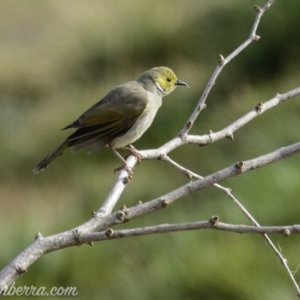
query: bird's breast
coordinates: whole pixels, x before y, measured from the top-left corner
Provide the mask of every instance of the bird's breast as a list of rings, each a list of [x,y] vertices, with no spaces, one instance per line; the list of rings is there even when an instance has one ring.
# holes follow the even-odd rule
[[[162,103],[162,101],[161,97],[152,97],[154,98],[150,99],[144,111],[131,128],[123,135],[114,139],[110,144],[110,146],[114,148],[118,148],[123,147],[132,143],[139,139],[150,126],[151,125],[158,110]]]

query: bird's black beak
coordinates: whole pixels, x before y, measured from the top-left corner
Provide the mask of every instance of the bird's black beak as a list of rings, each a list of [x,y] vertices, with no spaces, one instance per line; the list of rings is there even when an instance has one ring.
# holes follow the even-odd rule
[[[176,86],[184,86],[189,87],[188,84],[180,80],[177,80],[175,83]]]

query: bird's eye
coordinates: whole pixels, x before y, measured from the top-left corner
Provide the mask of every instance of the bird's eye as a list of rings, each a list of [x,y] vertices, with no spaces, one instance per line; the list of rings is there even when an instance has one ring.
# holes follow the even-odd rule
[[[168,77],[167,80],[169,82],[171,82],[171,78]]]

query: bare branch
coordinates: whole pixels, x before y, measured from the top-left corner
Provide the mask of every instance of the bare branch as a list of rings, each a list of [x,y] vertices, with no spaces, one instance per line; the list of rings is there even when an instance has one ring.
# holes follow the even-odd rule
[[[286,237],[291,235],[292,233],[296,234],[300,233],[300,225],[282,226],[262,226],[260,227],[243,225],[239,224],[233,224],[223,223],[218,221],[214,221],[218,217],[213,217],[213,222],[212,220],[178,224],[162,224],[158,225],[139,228],[119,230],[115,231],[111,229],[107,230],[109,231],[82,234],[80,237],[81,242],[88,243],[99,241],[104,241],[122,238],[155,234],[160,234],[165,233],[187,231],[193,230],[208,229],[213,229],[242,234],[248,233],[265,234],[281,234]]]
[[[206,145],[225,137],[233,138],[233,133],[254,118],[269,109],[287,100],[300,94],[300,87],[281,95],[277,95],[264,104],[260,103],[244,116],[218,132],[200,136],[188,134],[199,114],[205,107],[207,97],[218,76],[224,67],[253,41],[258,41],[260,37],[256,33],[261,18],[265,11],[273,4],[275,0],[269,0],[262,8],[255,6],[257,14],[248,39],[225,58],[219,54],[218,64],[207,84],[193,112],[178,136],[163,145],[158,149],[139,151],[143,159],[161,159],[169,163],[182,172],[190,179],[196,180],[180,187],[173,191],[156,199],[135,206],[128,209],[124,207],[116,213],[111,213],[129,181],[126,171],[121,171],[111,191],[97,212],[93,214],[92,219],[74,229],[44,238],[40,233],[36,234],[35,242],[25,249],[0,272],[0,293],[5,291],[11,283],[27,270],[29,266],[46,253],[72,246],[84,244],[90,244],[94,241],[98,241],[149,234],[201,229],[213,229],[241,233],[258,233],[263,235],[284,266],[300,296],[299,288],[287,264],[286,260],[273,244],[266,234],[271,233],[278,233],[287,236],[291,233],[299,233],[300,225],[277,227],[261,227],[251,215],[233,195],[228,188],[223,187],[217,183],[224,180],[275,162],[296,154],[300,152],[300,143],[281,148],[271,153],[243,162],[239,162],[222,170],[216,172],[204,178],[173,161],[167,154],[174,149],[187,143]],[[169,224],[126,230],[113,231],[110,227],[166,207],[179,199],[192,193],[196,192],[212,185],[226,193],[229,197],[242,211],[255,226],[236,225],[219,223],[217,216],[208,221],[183,224]],[[138,160],[132,155],[126,160],[129,166],[134,167]],[[108,228],[105,232],[96,232]]]
[[[243,116],[231,124],[220,131],[203,136],[188,135],[184,138],[186,142],[192,144],[198,144],[205,145],[227,137],[233,136],[233,133],[256,117],[260,115],[266,111],[278,105],[278,104],[283,103],[288,100],[297,96],[300,95],[300,87],[299,87],[283,94],[277,94],[276,96],[264,103],[260,103],[253,108],[253,109]]]
[[[81,237],[84,234],[102,230],[124,222],[163,208],[183,197],[189,194],[200,190],[233,176],[240,175],[246,172],[263,166],[279,160],[296,154],[300,152],[300,143],[285,147],[268,154],[245,162],[241,162],[217,172],[203,178],[187,184],[163,196],[145,203],[139,204],[129,209],[124,208],[120,211],[104,216],[100,214],[95,214],[93,218],[75,229],[51,236],[43,238],[40,233],[36,237],[36,241],[19,254],[11,263],[0,272],[0,291],[5,291],[10,284],[23,273],[27,270],[30,265],[43,255],[50,252],[75,245],[79,245],[83,243]]]
[[[272,232],[264,231],[262,236],[266,241],[280,261],[284,267],[290,278],[293,283],[293,284],[297,291],[297,294],[300,295],[300,290],[298,285],[289,267],[288,268],[287,260],[283,257],[282,253],[278,250],[267,234],[268,233],[274,233],[276,232]],[[233,194],[229,193],[228,195],[235,205],[239,207],[239,209],[243,212],[256,228],[260,229],[263,228],[252,216],[246,209],[233,195]],[[285,236],[289,236],[291,232],[290,229],[292,228],[282,227],[283,231],[282,232]],[[298,227],[299,226],[295,225],[291,227],[297,226],[296,227],[297,229]]]
[[[104,216],[110,214],[113,209],[126,186],[129,182],[129,178],[127,172],[128,171],[122,170],[117,178],[115,183],[112,188],[109,194],[99,209],[97,213],[99,216]],[[137,159],[134,155],[130,155],[127,160],[127,164],[128,166],[133,168],[136,163],[137,163]]]
[[[263,237],[274,252],[284,267],[289,276],[293,283],[296,289],[298,294],[300,294],[300,290],[298,285],[294,278],[292,273],[287,264],[287,261],[282,255],[268,236],[266,232],[261,232]],[[241,204],[231,192],[231,190],[220,185],[215,183],[213,186],[223,191],[233,202],[246,216],[257,228],[263,228],[259,224],[243,205]],[[166,161],[176,168],[178,169],[190,179],[199,179],[204,178],[181,166],[166,155],[162,159]],[[283,231],[282,232],[286,235],[290,233],[288,229],[281,227]],[[267,232],[269,233],[275,233],[273,232]],[[183,230],[188,230],[187,228]],[[216,229],[218,228],[213,228]],[[237,232],[239,231],[234,231]]]
[[[256,31],[261,18],[265,11],[273,4],[275,0],[269,0],[264,7],[259,9],[254,9],[258,12],[253,25],[250,35],[246,41],[241,44],[241,45],[225,58],[220,54],[219,57],[219,63],[216,68],[206,86],[203,92],[195,109],[183,128],[178,135],[184,139],[192,127],[195,121],[200,113],[205,107],[205,103],[208,95],[211,89],[215,83],[216,79],[224,67],[235,57],[251,43],[254,41],[258,41],[259,37],[256,35]],[[257,7],[259,6],[254,6]]]
[[[170,204],[176,201],[182,197],[186,196],[194,192],[201,190],[218,182],[218,183],[224,180],[258,168],[291,156],[296,154],[300,152],[300,142],[292,145],[280,148],[280,149],[265,155],[246,161],[237,163],[222,170],[216,172],[203,178],[187,184],[182,186],[171,192],[165,195],[151,201],[139,205],[131,208],[128,212],[130,219],[134,217],[135,218],[149,212],[162,208],[162,201],[165,201]]]

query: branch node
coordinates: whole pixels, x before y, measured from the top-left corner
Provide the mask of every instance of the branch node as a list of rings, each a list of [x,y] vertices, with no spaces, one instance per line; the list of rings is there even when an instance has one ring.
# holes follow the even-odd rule
[[[162,207],[165,208],[170,205],[170,201],[168,200],[164,200],[166,199],[162,200]]]
[[[228,196],[232,191],[232,189],[230,188],[225,188],[224,191]]]
[[[233,133],[230,133],[226,135],[226,139],[227,138],[233,141],[234,140],[234,136]]]
[[[190,193],[192,193],[194,191],[191,185],[187,185],[186,188],[186,190]]]
[[[164,160],[167,155],[167,154],[163,152],[164,153],[160,153],[158,158],[156,159],[159,160]],[[181,137],[180,134],[179,136]]]
[[[262,10],[260,6],[256,5],[254,5],[254,8],[257,13],[261,13]]]
[[[186,124],[187,129],[191,129],[191,128],[193,124],[194,123],[190,121],[189,120]]]
[[[129,177],[124,177],[123,180],[123,184],[126,185],[131,181],[129,180],[133,177],[131,176],[127,176]]]
[[[128,210],[125,204],[123,204],[122,208],[117,213],[116,211],[116,216],[120,221],[124,222],[128,222],[129,220]]]
[[[213,135],[212,137],[213,131],[211,130],[209,130],[208,138],[208,142],[205,144],[199,144],[199,147],[205,146],[214,142],[214,140]]]
[[[289,237],[291,234],[290,230],[286,228],[283,230],[283,233],[284,237]]]
[[[237,162],[235,165],[235,168],[240,171],[242,171],[244,169],[245,165],[243,161],[239,161],[241,162]]]
[[[123,222],[124,220],[125,222],[125,213],[122,211],[118,211],[117,213],[116,211],[116,216],[119,220]]]
[[[259,103],[255,106],[255,111],[256,109],[257,113],[261,113],[263,108],[263,105],[265,105],[261,102]]]
[[[21,275],[28,272],[26,268],[23,267],[18,264],[16,265],[16,269],[19,275]]]
[[[110,228],[106,230],[106,233],[105,233],[108,238],[109,238],[113,237],[114,233],[114,230]]]
[[[218,216],[213,216],[209,219],[209,223],[214,226],[218,224],[219,218]]]
[[[129,221],[129,211],[126,205],[127,204],[123,204],[121,208],[121,211],[124,212],[125,216],[125,217],[124,221],[127,222]]]
[[[220,66],[223,66],[224,64],[224,58],[222,54],[219,54],[218,58],[218,62]]]
[[[191,172],[190,172],[186,170],[182,172],[184,173],[184,174],[189,180],[193,180],[194,178],[194,177]]]
[[[186,141],[186,138],[187,134],[185,133],[179,132],[178,135],[179,139],[180,137],[182,141]]]
[[[253,41],[258,41],[260,38],[260,36],[258,35],[254,35],[253,37]]]
[[[35,237],[35,241],[40,240],[44,237],[43,236],[40,232],[36,232]]]
[[[81,244],[80,235],[79,231],[80,230],[76,229],[71,233],[73,233],[75,241],[79,244]]]

